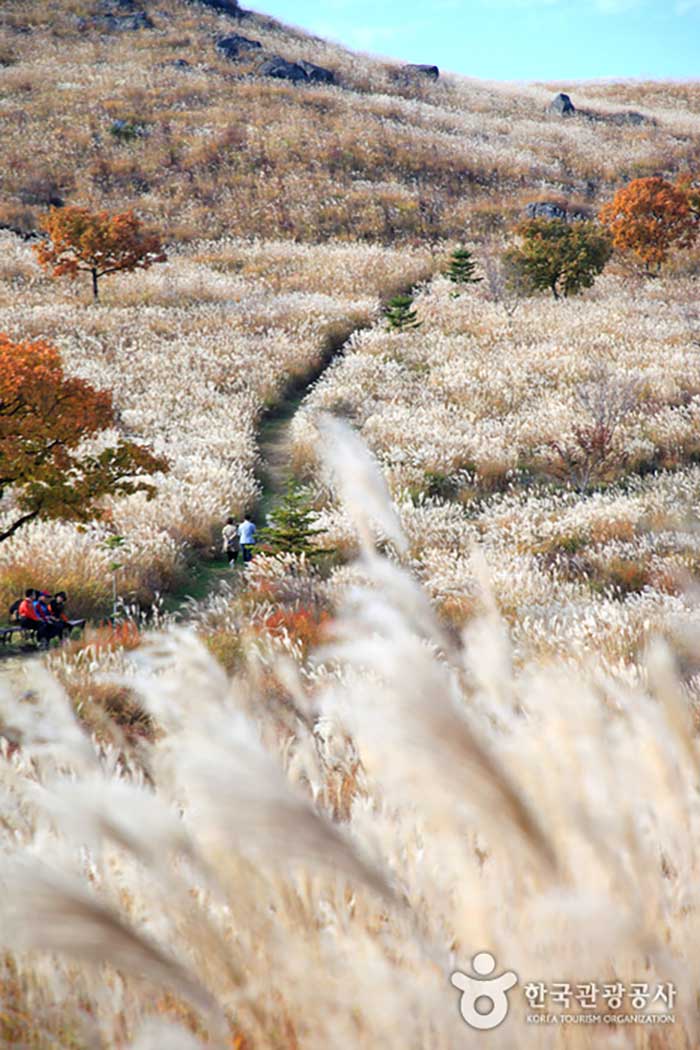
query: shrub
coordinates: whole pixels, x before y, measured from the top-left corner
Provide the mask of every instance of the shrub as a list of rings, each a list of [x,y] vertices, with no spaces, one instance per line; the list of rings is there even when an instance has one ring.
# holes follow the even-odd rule
[[[570,223],[562,219],[533,219],[522,223],[516,230],[521,239],[520,244],[507,250],[506,262],[522,279],[526,289],[532,292],[550,289],[555,299],[579,293],[583,288],[591,287],[597,275],[601,273],[610,257],[612,250],[609,236],[594,223],[586,221]]]

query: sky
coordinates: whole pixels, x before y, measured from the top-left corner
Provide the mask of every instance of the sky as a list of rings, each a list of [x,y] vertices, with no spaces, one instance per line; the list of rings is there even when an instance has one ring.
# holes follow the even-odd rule
[[[700,0],[251,0],[250,7],[354,49],[405,61],[437,64],[443,70],[486,79],[566,81],[599,78],[700,78]]]

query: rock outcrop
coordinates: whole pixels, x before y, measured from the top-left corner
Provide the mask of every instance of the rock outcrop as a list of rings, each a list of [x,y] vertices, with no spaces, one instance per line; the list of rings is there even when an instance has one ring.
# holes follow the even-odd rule
[[[262,63],[258,69],[259,74],[279,79],[288,80],[294,82],[307,82],[309,78],[307,74],[300,64],[288,61],[280,56],[271,56]]]
[[[216,43],[217,48],[226,58],[235,59],[243,52],[248,52],[261,50],[262,46],[258,41],[247,38],[239,34],[232,34],[218,39]]]
[[[570,222],[583,221],[589,220],[592,216],[582,208],[570,208],[566,205],[556,201],[543,200],[528,203],[524,209],[525,216],[530,219],[563,220]]]
[[[334,72],[326,68],[304,60],[297,63],[305,72],[309,81],[329,84],[333,84],[337,81]]]
[[[337,82],[335,74],[330,70],[307,61],[291,62],[280,56],[274,55],[264,61],[258,68],[258,73],[262,75],[297,82],[303,82],[333,84]]]
[[[569,95],[564,93],[558,93],[551,102],[548,108],[549,113],[562,117],[568,117],[572,116],[576,113],[576,109],[571,100]]]
[[[555,202],[549,201],[535,201],[527,204],[524,210],[526,217],[532,219],[536,218],[553,219],[566,219],[567,215],[566,209]]]
[[[403,68],[406,73],[425,77],[436,82],[439,78],[439,69],[436,65],[422,64],[406,64]]]
[[[117,32],[134,31],[154,28],[154,24],[148,13],[133,0],[101,0],[93,14],[87,17],[78,19],[78,25],[80,29],[93,28],[101,32]]]
[[[236,0],[199,0],[200,3],[217,11],[237,17],[242,13]]]

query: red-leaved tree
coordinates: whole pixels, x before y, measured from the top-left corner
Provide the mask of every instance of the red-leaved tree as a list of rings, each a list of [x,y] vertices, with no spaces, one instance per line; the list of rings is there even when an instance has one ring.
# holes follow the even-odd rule
[[[120,439],[116,445],[91,451],[85,443],[116,423],[111,393],[93,388],[87,381],[65,376],[58,350],[43,340],[15,342],[0,333],[0,542],[6,540],[25,524],[39,517],[86,522],[100,516],[99,502],[106,496],[144,491],[151,497],[156,489],[144,477],[168,469],[166,461],[136,442]]]
[[[686,180],[673,184],[658,176],[635,179],[617,191],[613,200],[601,208],[600,219],[610,230],[615,248],[624,253],[630,253],[641,263],[645,273],[655,275],[667,259],[672,248],[689,248],[696,239],[700,225],[696,199],[697,193]]]
[[[52,208],[40,225],[48,237],[34,248],[40,264],[56,277],[66,275],[73,278],[81,271],[91,273],[94,300],[98,301],[98,282],[101,277],[115,272],[149,268],[154,263],[166,261],[167,257],[158,234],[147,229],[131,210],[116,214],[103,211],[94,213],[85,208],[70,206],[62,208]]]

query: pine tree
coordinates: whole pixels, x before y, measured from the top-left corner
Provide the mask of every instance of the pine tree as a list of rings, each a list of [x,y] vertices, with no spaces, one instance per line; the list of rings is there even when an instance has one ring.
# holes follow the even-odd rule
[[[420,326],[415,309],[413,309],[413,299],[411,295],[398,295],[389,301],[385,311],[388,328],[395,331],[402,331],[414,329]]]
[[[308,559],[332,552],[327,548],[320,548],[316,542],[317,537],[326,533],[326,529],[314,527],[316,515],[307,496],[297,483],[291,480],[278,508],[270,514],[268,526],[261,531],[260,538],[266,552],[272,554],[289,553],[297,555],[304,554]]]
[[[445,275],[456,285],[465,285],[479,283],[483,278],[475,276],[476,268],[476,264],[470,250],[466,248],[457,248],[452,255]],[[456,290],[454,294],[460,294]]]

